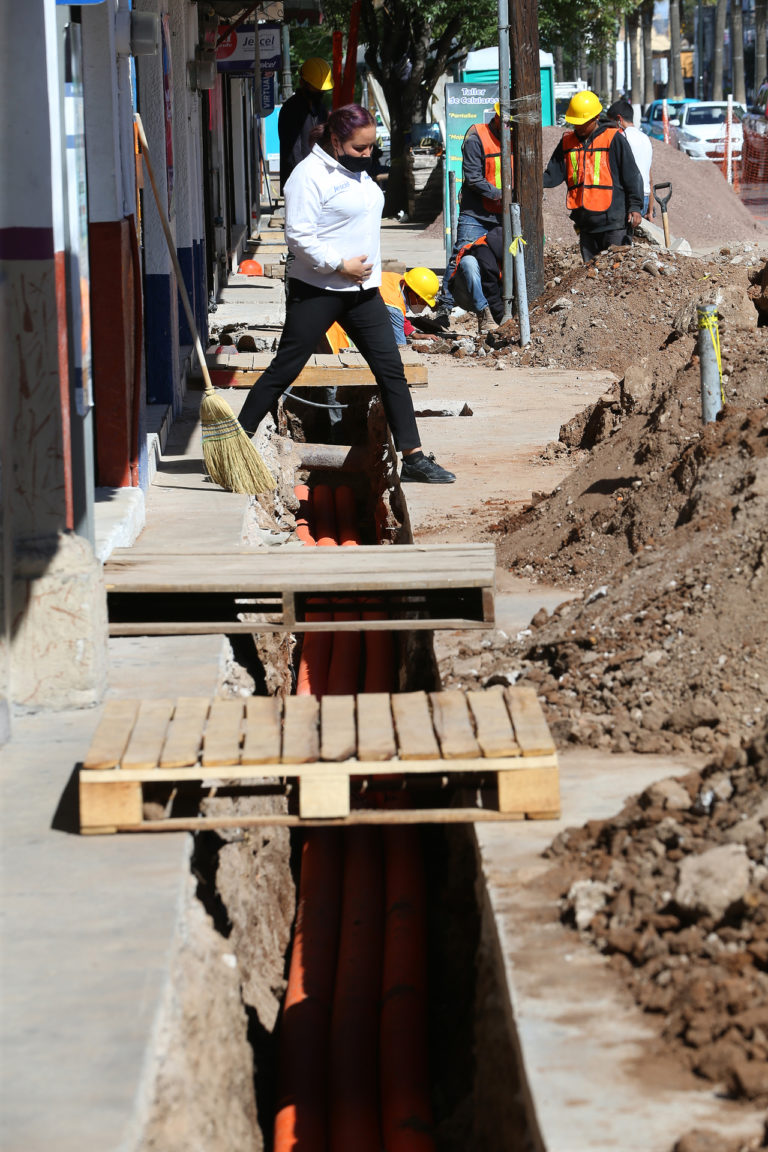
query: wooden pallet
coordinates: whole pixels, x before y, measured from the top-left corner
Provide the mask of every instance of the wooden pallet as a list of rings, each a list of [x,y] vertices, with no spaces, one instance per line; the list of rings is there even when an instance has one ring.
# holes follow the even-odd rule
[[[375,386],[375,380],[363,356],[357,352],[345,351],[335,355],[313,354],[294,383],[294,387],[318,387]],[[274,358],[271,353],[242,353],[220,354],[206,356],[206,362],[213,385],[217,387],[249,388],[258,380]],[[409,387],[423,387],[428,385],[428,368],[421,355],[405,347],[401,352],[401,359]],[[204,387],[202,375],[194,374],[189,377],[189,387],[200,388]]]
[[[114,550],[105,566],[110,635],[171,635],[317,631],[422,630],[490,627],[494,620],[495,551],[492,543],[457,545],[405,545],[392,548],[361,546],[354,548],[301,548],[210,550],[145,552],[136,547]],[[358,619],[333,620],[339,597],[345,601],[345,614],[358,612]]]
[[[345,696],[229,699],[127,700],[109,701],[79,773],[80,827],[83,833],[147,830],[172,830],[272,824],[430,822],[557,818],[560,809],[558,767],[554,745],[534,688],[497,688],[487,690]],[[244,817],[188,814],[191,792],[200,800],[224,788],[228,794],[288,796],[288,812]],[[409,800],[424,793],[415,787],[430,784],[430,806],[377,807],[365,801],[379,793],[376,784]],[[482,785],[492,785],[495,807],[450,807],[455,786],[469,783],[477,796]],[[158,792],[166,794],[159,818],[146,820],[144,807]],[[187,815],[174,815],[174,805],[183,795]]]

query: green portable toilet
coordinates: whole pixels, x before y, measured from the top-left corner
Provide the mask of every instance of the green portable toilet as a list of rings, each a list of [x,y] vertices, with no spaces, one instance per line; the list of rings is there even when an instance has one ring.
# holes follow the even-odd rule
[[[465,66],[461,74],[461,80],[465,83],[499,83],[498,46],[471,51],[466,58]],[[542,126],[551,126],[555,124],[554,67],[554,60],[552,54],[539,50],[542,109]]]

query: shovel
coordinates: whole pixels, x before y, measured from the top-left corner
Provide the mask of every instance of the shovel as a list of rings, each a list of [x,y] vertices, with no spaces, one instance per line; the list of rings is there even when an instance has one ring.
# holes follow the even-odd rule
[[[654,197],[661,207],[662,221],[666,248],[670,249],[670,236],[667,210],[667,206],[672,194],[672,187],[670,182],[666,182],[654,185],[653,189]],[[668,189],[665,195],[660,195],[660,190]]]

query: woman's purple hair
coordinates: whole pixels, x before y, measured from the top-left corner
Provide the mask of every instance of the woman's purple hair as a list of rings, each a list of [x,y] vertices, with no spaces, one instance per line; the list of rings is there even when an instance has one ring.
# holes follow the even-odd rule
[[[328,119],[321,129],[315,129],[311,134],[313,141],[325,145],[330,143],[332,133],[343,144],[361,127],[375,125],[375,120],[372,114],[365,108],[358,104],[353,103],[338,108],[331,112]]]

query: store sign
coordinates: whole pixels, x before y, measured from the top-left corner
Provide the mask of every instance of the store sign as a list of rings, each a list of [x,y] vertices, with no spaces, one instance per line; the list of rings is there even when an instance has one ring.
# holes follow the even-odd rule
[[[250,25],[237,28],[227,33],[226,26],[219,28],[219,36],[226,34],[216,50],[217,71],[234,74],[245,74],[252,73],[254,69],[255,50],[254,27]],[[277,23],[258,24],[260,66],[261,74],[279,72],[281,65],[281,25]]]

